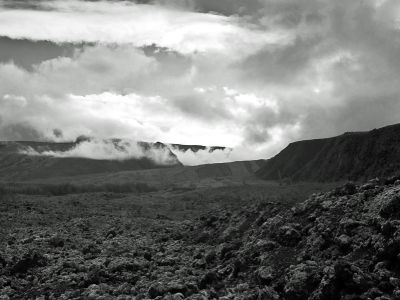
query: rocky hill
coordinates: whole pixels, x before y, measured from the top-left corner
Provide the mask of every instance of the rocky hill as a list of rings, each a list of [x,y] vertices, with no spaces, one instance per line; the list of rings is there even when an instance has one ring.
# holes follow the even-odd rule
[[[274,157],[266,162],[263,168],[258,171],[258,175],[265,179],[271,179],[278,180],[285,179],[297,181],[334,181],[350,179],[351,180],[364,180],[382,176],[389,176],[398,174],[400,169],[400,124],[377,129],[367,132],[351,132],[332,138],[309,140],[292,143]]]
[[[225,287],[229,297],[235,295],[235,299],[283,299],[295,300],[310,299],[316,300],[357,299],[400,299],[400,276],[398,256],[400,252],[400,181],[398,176],[383,181],[373,180],[363,185],[346,184],[327,193],[314,194],[304,202],[291,207],[286,203],[261,203],[233,213],[223,211],[203,217],[193,231],[192,238],[202,245],[213,245],[198,256],[199,261],[204,260],[206,272],[199,282],[199,287],[208,288],[211,296],[214,290],[214,297],[220,296]]]

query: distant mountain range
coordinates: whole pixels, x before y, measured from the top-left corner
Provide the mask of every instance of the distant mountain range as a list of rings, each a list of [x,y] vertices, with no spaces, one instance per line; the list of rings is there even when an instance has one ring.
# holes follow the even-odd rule
[[[138,143],[138,149],[145,153],[151,150],[162,150],[164,154],[164,159],[168,159],[168,164],[164,164],[153,160],[150,155],[121,160],[99,159],[91,159],[83,157],[65,156],[66,157],[50,155],[48,153],[63,154],[74,149],[85,140],[80,140],[75,142],[65,143],[37,142],[4,142],[0,143],[0,179],[7,180],[20,180],[36,178],[44,178],[64,176],[70,176],[97,173],[104,173],[131,170],[138,170],[176,166],[182,165],[174,154],[164,145],[160,143],[146,143],[142,142]],[[115,139],[114,141],[117,146],[119,145]]]
[[[363,180],[378,177],[396,175],[400,173],[400,124],[372,130],[368,132],[349,132],[339,136],[330,138],[309,140],[295,142],[290,144],[276,156],[266,161],[264,165],[257,173],[261,178],[269,180],[320,181]]]
[[[299,141],[290,144],[273,158],[264,161],[244,162],[237,164],[211,164],[190,169],[197,172],[196,178],[226,176],[230,176],[240,169],[240,174],[247,176],[253,172],[261,179],[270,180],[278,180],[287,182],[300,181],[322,181],[329,182],[347,180],[353,180],[360,181],[377,177],[384,177],[400,174],[400,124],[364,132],[349,132],[339,136],[330,138]],[[154,169],[183,166],[175,154],[176,150],[197,152],[201,151],[232,150],[229,148],[216,146],[210,147],[199,145],[188,145],[138,142],[133,150],[122,140],[115,139],[106,141],[105,147],[91,149],[89,156],[80,156],[75,149],[86,150],[85,146],[93,140],[87,138],[80,138],[73,142],[65,143],[43,142],[0,142],[0,180],[30,180],[38,178],[64,177],[100,173],[113,173],[121,171],[130,171]],[[119,153],[127,153],[128,158],[107,159],[109,152],[115,150]],[[98,153],[99,149],[107,154],[104,158]],[[141,152],[139,156],[128,156],[136,152]],[[90,155],[97,155],[97,159],[91,159]]]
[[[73,176],[100,173],[112,173],[122,171],[131,171],[183,166],[173,151],[177,150],[185,152],[190,150],[196,153],[201,150],[207,150],[210,152],[217,150],[224,150],[224,147],[208,147],[200,145],[188,145],[140,142],[135,143],[133,149],[129,149],[129,143],[123,140],[115,139],[100,141],[100,145],[95,146],[88,155],[82,157],[82,152],[87,151],[87,145],[95,141],[87,137],[79,137],[76,141],[63,143],[49,142],[20,141],[0,142],[0,180],[31,180],[37,178],[44,178]],[[128,158],[122,159],[117,155],[127,153]],[[132,153],[139,152],[139,157],[129,157]],[[108,156],[112,157],[115,153],[117,159],[108,159]],[[102,154],[106,156],[102,159]],[[106,153],[98,153],[102,151]]]

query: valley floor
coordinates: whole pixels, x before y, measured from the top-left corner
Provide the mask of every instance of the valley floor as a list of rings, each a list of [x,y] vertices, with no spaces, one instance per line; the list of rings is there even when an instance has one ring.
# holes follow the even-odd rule
[[[400,299],[400,180],[394,178],[383,181],[375,180],[363,185],[346,184],[337,188],[332,184],[301,184],[282,186],[273,183],[213,188],[178,188],[140,193],[121,193],[103,192],[77,193],[58,196],[11,194],[2,195],[0,205],[0,299],[237,299],[284,299],[293,300],[310,299],[314,300],[333,299]]]

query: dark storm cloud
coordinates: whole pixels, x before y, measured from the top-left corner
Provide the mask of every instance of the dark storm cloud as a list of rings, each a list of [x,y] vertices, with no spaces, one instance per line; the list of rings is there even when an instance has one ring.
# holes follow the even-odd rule
[[[160,47],[155,44],[151,44],[153,45],[148,45],[141,48],[146,56],[154,58],[159,64],[163,65],[163,68],[158,72],[165,72],[173,76],[179,76],[186,72],[191,67],[192,63],[192,59],[173,50],[166,47]]]
[[[299,32],[295,42],[282,49],[262,49],[242,62],[238,67],[242,68],[257,80],[273,81],[278,80],[286,82],[292,77],[302,73],[309,63],[317,58],[331,54],[339,50],[351,51],[356,55],[364,55],[366,60],[361,63],[377,63],[382,66],[382,63],[387,63],[387,67],[397,69],[400,65],[398,54],[400,50],[400,44],[393,41],[400,40],[400,33],[398,28],[393,28],[393,24],[385,23],[385,16],[379,14],[374,6],[363,1],[346,1],[341,0],[330,3],[326,2],[326,6],[315,5],[315,7],[309,6],[312,1],[285,1],[272,7],[273,0],[266,6],[272,9],[268,14],[275,15],[277,24],[297,28]],[[386,1],[386,10],[390,10],[390,4],[394,1]],[[382,62],[376,62],[380,58]],[[368,61],[371,57],[374,61]],[[385,10],[385,7],[379,9]],[[305,29],[299,26],[307,27]]]
[[[237,66],[242,72],[244,81],[250,78],[255,87],[262,85],[282,86],[280,105],[286,116],[281,115],[274,119],[264,116],[269,122],[263,125],[263,116],[255,116],[256,122],[246,129],[248,141],[261,141],[265,131],[273,125],[288,124],[297,120],[301,122],[302,128],[297,138],[312,138],[338,134],[350,130],[364,130],[399,122],[400,102],[400,65],[398,57],[400,50],[400,32],[396,24],[399,17],[399,5],[394,1],[382,1],[380,5],[373,1],[340,1],[330,2],[319,1],[315,7],[308,5],[313,1],[282,1],[283,6],[278,5],[266,15],[275,17],[275,21],[270,23],[285,28],[292,28],[298,36],[292,44],[277,50],[263,49],[243,61]],[[298,90],[285,95],[283,88],[295,89],[298,85]],[[324,86],[329,93],[325,94],[320,86]],[[301,92],[305,88],[312,91]]]
[[[306,139],[321,138],[333,136],[347,132],[367,131],[389,125],[399,123],[400,99],[398,93],[390,95],[380,95],[378,98],[365,96],[361,98],[353,99],[345,106],[327,109],[321,108],[310,111],[308,116],[303,123],[303,128],[302,137]],[[326,122],[327,126],[320,126]]]
[[[11,39],[7,37],[0,37],[0,63],[14,62],[15,64],[28,70],[32,70],[32,66],[47,60],[53,59],[61,56],[72,57],[75,50],[81,47],[70,44],[58,44],[46,41],[31,41],[26,39],[18,40]]]
[[[206,13],[213,12],[224,15],[228,16],[233,15],[251,15],[255,13],[263,7],[262,1],[256,0],[248,0],[244,1],[238,0],[217,0],[219,1],[211,0],[194,0],[190,1],[181,1],[191,5],[198,11]],[[165,3],[168,0],[164,0]]]
[[[251,15],[255,13],[263,7],[262,1],[258,0],[248,0],[244,1],[240,0],[217,0],[219,1],[211,0],[105,0],[108,2],[129,2],[137,4],[161,5],[188,9],[203,13],[215,13],[227,16],[236,15]],[[2,5],[7,8],[28,9],[32,9],[47,10],[52,9],[48,6],[44,5],[48,0],[2,0]],[[104,0],[82,0],[85,2],[90,2],[94,3],[99,2],[104,2]],[[58,0],[51,0],[50,1],[60,1]]]
[[[227,16],[236,15],[252,15],[264,7],[262,0],[245,0],[247,1],[239,0],[129,0],[132,2],[139,4],[166,5],[167,6],[188,9],[203,13],[214,13],[223,15]],[[102,0],[87,0],[85,1],[95,2]],[[111,1],[116,1],[114,0],[108,0]],[[122,1],[127,1],[125,0],[119,0]]]
[[[371,6],[367,5],[362,2],[349,4],[342,2],[335,6],[330,20],[331,24],[331,33],[332,38],[343,46],[354,51],[369,55],[375,56],[375,59],[381,57],[380,65],[385,62],[388,64],[384,67],[395,67],[398,72],[400,69],[400,63],[398,56],[400,49],[400,45],[398,42],[400,38],[400,32],[398,26],[398,22],[399,16],[390,16],[392,8],[394,10],[393,14],[398,14],[395,9],[396,2],[392,1],[386,1],[378,11]]]
[[[318,54],[317,46],[320,46],[321,40],[318,38],[308,38],[298,37],[294,43],[283,49],[274,50],[268,49],[264,49],[257,53],[252,55],[236,66],[241,70],[246,78],[250,78],[256,82],[265,83],[282,83],[287,84],[301,76],[301,73]]]
[[[288,84],[293,80],[297,79],[315,58],[331,53],[337,50],[337,46],[331,40],[330,34],[327,33],[325,29],[330,22],[330,18],[327,14],[327,7],[320,4],[324,1],[306,0],[297,1],[291,0],[279,1],[271,0],[259,1],[264,3],[262,11],[258,12],[259,22],[265,26],[283,29],[292,31],[295,36],[294,41],[285,47],[260,49],[258,53],[253,54],[236,66],[242,70],[245,77],[249,77],[256,82],[266,83],[270,82]]]
[[[230,118],[231,116],[224,105],[219,101],[215,101],[215,99],[209,98],[199,95],[187,94],[189,95],[182,95],[175,97],[172,101],[175,106],[181,111],[190,116],[197,119],[203,120],[207,122],[215,122]]]
[[[364,130],[365,131],[397,123],[400,121],[399,115],[400,107],[400,98],[398,93],[391,95],[380,95],[379,98],[370,98],[366,97],[361,99],[354,99],[349,109],[344,109],[339,113],[336,116],[335,124],[337,124],[337,129],[339,132]],[[372,123],[371,120],[375,120]]]
[[[45,8],[42,4],[49,1],[45,0],[0,0],[0,5],[4,7],[4,8],[17,9],[38,9],[40,10],[47,9],[49,8]]]
[[[9,124],[5,126],[1,126],[1,119],[0,122],[0,139],[3,141],[34,141],[43,140],[44,136],[38,131],[33,128],[30,123],[18,123],[18,120],[17,122],[13,124]]]

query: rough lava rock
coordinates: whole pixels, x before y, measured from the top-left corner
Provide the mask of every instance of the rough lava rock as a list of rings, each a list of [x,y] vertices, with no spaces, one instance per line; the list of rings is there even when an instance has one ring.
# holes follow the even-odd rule
[[[246,207],[226,209],[216,209],[197,219],[183,221],[167,219],[138,218],[126,219],[115,216],[107,216],[107,225],[95,219],[72,219],[59,223],[56,229],[51,227],[20,227],[4,240],[0,249],[0,299],[109,299],[114,300],[170,299],[174,300],[187,299],[277,299],[300,300],[400,299],[400,183],[398,179],[374,180],[361,185],[347,184],[330,192],[313,194],[306,200],[293,206],[283,202],[254,203]]]

